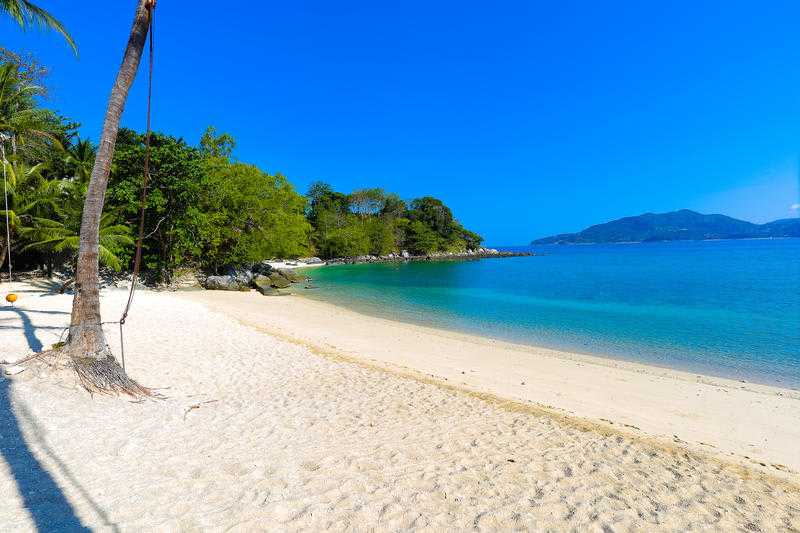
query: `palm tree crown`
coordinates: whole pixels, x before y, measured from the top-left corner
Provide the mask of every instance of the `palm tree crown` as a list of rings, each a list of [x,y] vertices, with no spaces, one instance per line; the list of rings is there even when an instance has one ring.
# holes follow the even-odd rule
[[[10,142],[11,153],[16,154],[18,146],[29,144],[29,142],[43,142],[60,145],[52,131],[55,120],[54,114],[50,111],[38,108],[35,103],[35,98],[45,94],[44,88],[28,80],[21,72],[21,64],[9,61],[0,65],[0,133],[5,134],[0,142]]]

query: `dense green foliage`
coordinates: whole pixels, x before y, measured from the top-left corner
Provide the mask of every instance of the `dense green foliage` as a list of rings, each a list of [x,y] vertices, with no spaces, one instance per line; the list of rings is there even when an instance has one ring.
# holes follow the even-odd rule
[[[151,138],[151,174],[147,204],[143,258],[145,268],[164,279],[180,265],[191,265],[214,271],[228,265],[250,264],[270,257],[295,257],[308,253],[308,239],[310,227],[304,216],[305,199],[297,193],[281,174],[271,175],[251,165],[232,161],[233,140],[228,136],[216,136],[210,129],[204,136],[200,147],[191,147],[181,139],[155,133]],[[107,199],[107,209],[118,211],[131,225],[138,219],[144,154],[144,136],[123,128],[118,138]]]
[[[477,248],[482,240],[480,236],[464,228],[455,219],[450,209],[440,200],[430,197],[416,199],[407,204],[395,194],[388,194],[377,188],[359,190],[346,194],[335,191],[326,183],[318,182],[311,186],[308,193],[309,201],[308,218],[314,228],[312,243],[322,257],[349,257],[363,255],[384,255],[405,250],[413,254],[425,255],[435,252],[458,252]]]
[[[318,255],[326,258],[407,252],[417,254],[472,249],[479,246],[481,237],[463,228],[441,201],[427,196],[407,203],[398,196],[373,187],[344,194],[321,182],[313,184],[306,197],[298,193],[282,174],[273,174],[234,159],[235,139],[208,128],[197,147],[170,135],[155,132],[151,137],[150,173],[143,241],[143,272],[153,280],[168,280],[177,269],[186,266],[214,272],[229,266],[249,265],[266,259]],[[7,53],[0,56],[0,139],[7,156],[5,167],[9,185],[9,211],[15,264],[21,267],[74,265],[84,197],[94,161],[95,146],[77,136],[77,124],[41,107],[43,67]],[[114,270],[128,269],[133,257],[143,179],[145,135],[123,128],[118,136],[101,227],[101,263]],[[0,236],[0,253],[8,244]]]

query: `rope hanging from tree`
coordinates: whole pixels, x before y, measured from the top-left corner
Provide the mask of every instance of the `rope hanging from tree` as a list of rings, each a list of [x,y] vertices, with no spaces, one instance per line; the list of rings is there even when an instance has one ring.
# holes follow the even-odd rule
[[[12,283],[12,261],[11,248],[10,225],[10,217],[9,212],[7,178],[7,168],[8,162],[6,158],[5,148],[2,143],[6,140],[6,136],[0,133],[0,152],[2,152],[3,178],[4,203],[6,230],[6,243],[8,270],[8,277],[9,287]],[[6,301],[12,305],[17,298],[13,292],[9,292],[6,296]]]
[[[121,361],[123,369],[125,371],[125,358],[123,328],[129,313],[132,303],[140,270],[145,226],[145,216],[148,193],[148,185],[150,177],[151,142],[151,112],[154,54],[154,39],[153,35],[155,7],[155,1],[147,4],[150,11],[148,35],[149,41],[149,63],[148,78],[145,147],[143,169],[143,180],[140,198],[139,221],[138,233],[135,252],[133,269],[127,302],[119,320]]]
[[[144,237],[146,207],[150,174],[151,144],[151,121],[154,48],[153,30],[154,26],[155,0],[148,3],[147,8],[150,12],[148,32],[149,46],[149,61],[147,101],[145,147],[143,170],[143,181],[140,199],[138,236],[136,244],[132,277],[127,300],[118,324],[120,329],[120,342],[122,366],[125,370],[125,361],[123,328],[131,308],[141,266],[142,250]],[[12,282],[12,263],[9,207],[8,200],[7,168],[8,163],[3,143],[8,137],[0,132],[0,152],[2,156],[4,201],[6,230],[6,239],[9,282],[10,286]],[[16,294],[9,293],[5,299],[12,304],[16,299]],[[102,324],[112,324],[116,322],[102,322]]]

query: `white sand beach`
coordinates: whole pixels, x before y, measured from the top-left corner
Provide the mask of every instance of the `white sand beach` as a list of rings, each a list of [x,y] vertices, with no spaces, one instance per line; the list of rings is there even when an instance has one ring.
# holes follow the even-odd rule
[[[158,389],[165,399],[139,402],[87,395],[72,382],[41,379],[29,372],[0,380],[0,531],[99,529],[131,531],[237,530],[308,531],[464,530],[645,531],[800,531],[800,393],[786,390],[511,344],[370,317],[297,296],[264,297],[256,293],[206,291],[179,293],[140,291],[125,331],[126,367],[134,379]],[[0,359],[12,359],[57,342],[69,318],[71,298],[27,285],[17,306],[0,309]],[[103,315],[115,320],[127,294],[111,289],[103,294]],[[114,352],[119,353],[118,330],[112,324],[107,330]]]

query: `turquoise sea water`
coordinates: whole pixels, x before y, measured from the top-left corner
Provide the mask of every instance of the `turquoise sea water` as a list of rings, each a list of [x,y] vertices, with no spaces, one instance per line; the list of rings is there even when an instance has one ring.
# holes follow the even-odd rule
[[[800,389],[800,239],[781,240],[754,240],[531,247],[538,256],[474,261],[332,266],[309,271],[319,289],[304,291],[304,295],[337,303],[366,313],[509,340],[708,374]]]

